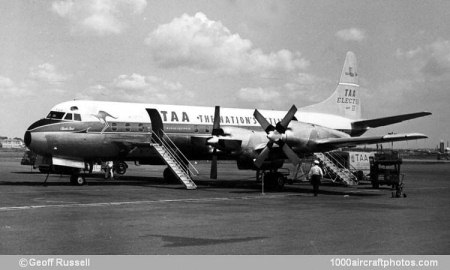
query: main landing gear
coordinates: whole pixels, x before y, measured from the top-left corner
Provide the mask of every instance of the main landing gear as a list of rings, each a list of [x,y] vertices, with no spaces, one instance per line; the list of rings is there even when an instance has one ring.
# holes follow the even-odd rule
[[[256,178],[258,182],[260,182],[264,181],[264,185],[268,190],[275,191],[279,191],[283,190],[285,183],[287,179],[283,174],[275,170],[270,171],[268,172],[257,170],[256,173]]]
[[[81,186],[86,184],[87,183],[84,175],[79,171],[74,171],[71,175],[70,179],[70,183],[74,185]]]
[[[172,184],[174,183],[178,183],[178,179],[174,172],[168,167],[164,169],[163,174],[164,180],[168,183]]]

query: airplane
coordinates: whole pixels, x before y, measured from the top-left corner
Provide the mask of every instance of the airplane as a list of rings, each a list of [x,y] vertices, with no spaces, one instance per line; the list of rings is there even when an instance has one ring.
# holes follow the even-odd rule
[[[73,168],[70,179],[73,184],[82,185],[86,183],[84,175],[80,171],[93,162],[113,160],[117,162],[133,161],[140,164],[159,165],[169,165],[164,171],[164,178],[168,180],[178,177],[189,189],[195,189],[195,185],[189,178],[189,160],[211,160],[211,178],[217,179],[217,158],[236,160],[238,168],[242,170],[255,170],[272,187],[283,186],[284,177],[278,172],[287,158],[296,166],[301,162],[300,158],[316,152],[324,152],[343,147],[352,147],[358,145],[421,139],[428,137],[421,133],[391,134],[380,136],[358,137],[371,128],[387,125],[432,114],[428,112],[419,112],[373,119],[361,119],[361,112],[356,57],[353,52],[348,52],[337,88],[331,96],[322,102],[298,109],[294,105],[287,111],[210,107],[116,102],[85,100],[72,100],[55,105],[46,117],[31,124],[24,136],[25,145],[49,164]],[[184,172],[178,172],[178,167],[172,163],[180,165]]]

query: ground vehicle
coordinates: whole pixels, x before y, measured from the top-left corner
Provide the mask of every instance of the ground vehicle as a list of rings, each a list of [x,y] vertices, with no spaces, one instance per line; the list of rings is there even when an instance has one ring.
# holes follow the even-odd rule
[[[388,151],[379,152],[375,153],[373,157],[370,157],[370,178],[373,188],[379,188],[380,185],[392,185],[392,187],[398,189],[402,181],[401,181],[403,177],[400,173],[400,168],[402,163],[402,159],[397,151],[387,150]]]

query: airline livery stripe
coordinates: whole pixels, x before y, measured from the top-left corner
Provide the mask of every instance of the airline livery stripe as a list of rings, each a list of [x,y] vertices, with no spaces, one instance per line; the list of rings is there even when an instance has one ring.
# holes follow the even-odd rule
[[[339,85],[343,85],[350,86],[359,87],[359,85],[358,84],[348,83],[339,83]]]

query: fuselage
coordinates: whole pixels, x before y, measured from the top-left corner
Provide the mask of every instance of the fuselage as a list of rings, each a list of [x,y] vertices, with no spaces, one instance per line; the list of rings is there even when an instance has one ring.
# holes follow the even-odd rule
[[[28,129],[25,135],[25,142],[29,148],[41,155],[48,156],[70,156],[85,160],[111,159],[137,160],[153,164],[159,160],[158,155],[151,148],[139,147],[131,152],[129,142],[144,144],[149,141],[153,130],[151,119],[147,110],[156,110],[162,122],[164,131],[188,157],[200,159],[207,158],[211,151],[211,147],[207,145],[196,145],[192,143],[192,137],[206,137],[211,136],[214,114],[214,107],[188,106],[134,103],[75,100],[61,103],[53,107],[47,117],[32,124]],[[225,129],[231,129],[234,135],[238,134],[240,139],[245,138],[242,143],[243,149],[247,146],[256,148],[252,139],[258,136],[257,143],[265,143],[265,134],[253,115],[254,110],[250,109],[226,108],[221,108],[220,120],[221,126]],[[306,112],[300,110],[295,116],[297,121],[322,126],[334,130],[351,133],[351,120],[340,116]],[[261,110],[261,112],[273,126],[285,116],[286,111]]]

